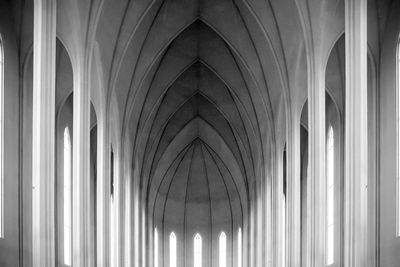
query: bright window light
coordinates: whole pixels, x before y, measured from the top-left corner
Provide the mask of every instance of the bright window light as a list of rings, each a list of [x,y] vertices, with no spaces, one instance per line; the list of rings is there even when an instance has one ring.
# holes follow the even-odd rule
[[[154,233],[154,267],[158,267],[158,233],[157,228],[155,228]]]
[[[194,267],[201,267],[202,265],[202,239],[200,234],[198,233],[197,233],[194,238]]]
[[[226,267],[226,257],[227,259],[226,250],[226,235],[223,231],[220,235],[219,240],[219,267]]]
[[[177,250],[176,246],[177,246],[176,236],[174,232],[173,231],[170,235],[169,239],[170,251],[170,267],[176,267],[177,265]]]
[[[237,253],[238,257],[238,267],[242,267],[242,231],[240,227],[238,230],[238,246],[237,250],[238,249]]]
[[[334,134],[332,126],[329,126],[328,132],[327,145],[327,158],[326,156],[327,164],[326,166],[327,170],[327,238],[326,243],[327,255],[326,260],[327,258],[327,265],[333,264],[334,260]]]
[[[64,157],[63,172],[64,170],[63,177],[64,183],[63,187],[64,201],[63,200],[64,208],[64,264],[70,267],[71,263],[71,244],[72,236],[71,229],[71,142],[69,130],[67,126],[64,131]]]

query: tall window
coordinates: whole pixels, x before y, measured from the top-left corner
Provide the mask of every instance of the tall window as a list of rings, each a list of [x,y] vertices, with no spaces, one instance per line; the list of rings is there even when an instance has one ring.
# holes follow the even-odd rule
[[[326,163],[327,179],[327,239],[326,241],[327,265],[333,264],[334,260],[334,134],[332,126],[329,126],[327,140],[326,157],[327,165]]]
[[[223,231],[220,235],[219,240],[219,267],[226,267],[226,257],[227,259],[226,250],[226,235]]]
[[[157,228],[155,228],[154,233],[154,267],[158,267],[158,233]]]
[[[3,163],[3,134],[4,130],[3,115],[3,111],[4,85],[4,80],[3,76],[4,72],[4,59],[3,46],[1,36],[0,37],[0,238],[4,238],[4,186]]]
[[[170,235],[169,240],[169,248],[170,256],[169,254],[170,263],[169,267],[176,267],[177,265],[177,250],[176,246],[177,246],[176,236],[174,232],[173,231]]]
[[[399,37],[396,55],[396,118],[397,116],[396,125],[396,129],[397,133],[396,138],[397,143],[396,141],[397,170],[397,177],[396,181],[397,185],[396,184],[397,189],[396,196],[396,212],[397,236],[400,236],[400,35]]]
[[[71,264],[71,204],[71,146],[71,142],[69,130],[67,126],[64,131],[64,148],[63,153],[64,151],[63,158],[64,161],[63,166],[63,177],[64,183],[63,188],[64,202],[63,200],[64,208],[64,264],[70,266]]]
[[[283,153],[283,182],[282,201],[282,251],[281,256],[282,266],[285,266],[286,258],[286,189],[287,177],[286,168],[287,164],[286,159],[286,146],[285,149]]]
[[[242,231],[240,227],[238,230],[238,245],[237,249],[238,265],[236,266],[241,267],[242,267]]]
[[[110,248],[110,266],[115,266],[116,264],[116,248],[115,250],[116,244],[116,211],[115,207],[114,190],[114,153],[112,148],[111,146],[110,163],[110,241],[111,245],[109,246]]]
[[[201,267],[202,265],[202,239],[200,234],[198,233],[197,233],[194,238],[194,267]]]

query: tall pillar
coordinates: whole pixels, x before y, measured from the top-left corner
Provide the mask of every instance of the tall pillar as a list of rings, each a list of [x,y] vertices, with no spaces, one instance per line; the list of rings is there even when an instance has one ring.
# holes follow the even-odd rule
[[[32,152],[34,156],[32,160],[32,206],[33,262],[33,267],[44,267],[55,266],[55,227],[54,216],[55,200],[54,196],[55,180],[55,163],[54,159],[55,153],[55,85],[56,31],[56,0],[34,0],[34,22],[33,71],[33,145]]]
[[[287,238],[288,242],[287,251],[287,262],[288,266],[301,266],[301,234],[300,236],[301,228],[301,212],[300,214],[301,206],[301,192],[300,169],[300,115],[292,114],[291,128],[288,127],[287,158],[287,206],[288,212],[287,221],[288,225]]]
[[[325,69],[318,56],[316,52],[314,68],[309,70],[312,76],[312,83],[309,87],[308,95],[309,97],[308,101],[309,131],[309,180],[307,199],[309,215],[307,222],[307,266],[317,267],[326,265],[325,240],[326,230],[326,217],[325,213],[326,207],[326,186],[325,171],[325,139],[326,141],[325,130]]]
[[[264,203],[264,210],[263,208],[264,216],[264,233],[263,237],[265,241],[265,245],[264,256],[265,267],[270,267],[274,266],[274,259],[273,255],[274,243],[273,232],[274,234],[273,228],[274,229],[273,209],[274,201],[273,203],[272,188],[273,184],[272,179],[272,160],[271,151],[268,158],[270,159],[266,167],[265,176],[265,182],[263,187]]]
[[[109,266],[108,261],[109,263],[109,221],[110,215],[109,211],[110,195],[110,190],[109,163],[109,152],[107,140],[106,120],[104,114],[102,112],[99,120],[98,131],[99,135],[98,142],[98,153],[97,155],[99,164],[98,164],[97,190],[97,254],[97,267],[105,267]]]
[[[74,66],[73,116],[73,201],[73,234],[72,247],[73,267],[84,267],[93,266],[93,259],[90,254],[89,247],[90,237],[89,239],[90,219],[90,170],[89,166],[90,140],[90,100],[89,96],[90,92],[86,85],[83,65],[80,61],[75,61]]]
[[[344,266],[358,267],[359,266],[366,266],[367,250],[367,197],[368,155],[367,100],[367,0],[345,0],[346,59],[346,85],[345,146],[345,212],[344,261]]]
[[[139,198],[138,179],[136,178],[137,179],[134,178],[133,183],[134,183],[133,188],[133,193],[134,191],[133,198],[133,219],[134,231],[133,235],[134,239],[134,267],[138,267],[140,266],[139,262],[140,253],[139,255],[140,249],[140,239],[139,234],[140,236],[139,217]],[[133,177],[135,177],[135,172]]]
[[[124,209],[125,207],[124,216],[124,266],[129,267],[127,266],[132,266],[131,261],[131,257],[132,253],[131,248],[131,228],[132,224],[131,215],[131,182],[130,175],[127,175],[125,179],[125,201]],[[130,174],[129,170],[126,172]]]

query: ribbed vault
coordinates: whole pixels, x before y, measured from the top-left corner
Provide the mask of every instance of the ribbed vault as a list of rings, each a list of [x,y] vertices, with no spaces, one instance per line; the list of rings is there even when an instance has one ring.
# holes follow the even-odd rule
[[[130,172],[139,190],[141,205],[144,205],[148,221],[161,228],[190,236],[188,232],[202,225],[207,229],[211,244],[214,232],[222,229],[232,236],[234,228],[243,227],[245,238],[249,238],[250,217],[256,218],[255,206],[251,211],[251,204],[265,181],[274,152],[275,116],[282,108],[283,99],[288,96],[289,83],[286,70],[282,39],[295,39],[301,35],[299,31],[291,35],[280,35],[273,5],[287,14],[296,9],[294,5],[282,10],[280,5],[259,1],[250,4],[245,0],[220,0],[216,1],[198,0],[179,1],[173,0],[121,1],[115,3],[105,2],[102,18],[114,17],[100,22],[97,40],[106,40],[113,49],[102,50],[103,63],[107,66],[110,110],[117,110],[122,129],[124,168],[132,168]],[[118,17],[111,15],[120,13],[124,16]]]

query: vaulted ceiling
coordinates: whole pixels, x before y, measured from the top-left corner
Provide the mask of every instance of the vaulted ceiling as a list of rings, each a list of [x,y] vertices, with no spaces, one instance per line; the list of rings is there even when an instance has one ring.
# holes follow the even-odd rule
[[[301,43],[301,27],[297,20],[295,3],[282,4],[278,1],[220,0],[216,1],[196,0],[178,1],[174,0],[142,1],[105,1],[96,36],[108,78],[109,98],[117,108],[122,127],[125,149],[132,158],[132,165],[149,202],[155,204],[161,188],[165,187],[165,177],[170,175],[170,184],[175,185],[174,179],[182,181],[181,188],[191,179],[181,179],[177,172],[185,166],[206,166],[208,158],[215,166],[216,157],[229,173],[227,179],[238,187],[237,198],[246,204],[257,184],[257,177],[264,173],[274,136],[275,116],[285,107],[284,100],[288,96],[289,73],[293,68],[286,65],[286,59],[295,61],[303,47],[290,45],[296,42]],[[189,154],[206,155],[193,157],[190,164],[182,164]],[[198,177],[205,177],[209,175],[205,168],[198,168]],[[286,20],[280,16],[291,16],[294,20]],[[210,195],[204,195],[198,199],[210,199]]]

